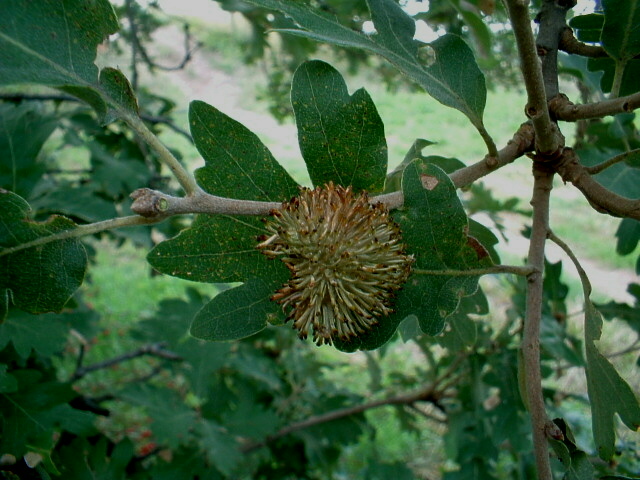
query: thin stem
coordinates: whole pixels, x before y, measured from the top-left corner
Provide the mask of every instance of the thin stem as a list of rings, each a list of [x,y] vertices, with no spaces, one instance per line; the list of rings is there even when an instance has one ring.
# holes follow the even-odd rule
[[[640,149],[636,149],[617,155],[599,164],[589,167],[585,167],[586,172],[591,175],[595,175],[616,164],[625,161],[630,157],[636,156],[640,156]]]
[[[131,352],[126,353],[113,358],[84,367],[77,368],[72,377],[72,381],[77,380],[92,372],[110,367],[117,364],[143,356],[153,356],[173,361],[179,361],[183,358],[173,352],[166,350],[164,343],[155,343],[153,344],[145,345]]]
[[[513,274],[527,277],[537,271],[533,266],[498,265],[488,267],[476,269],[462,270],[447,269],[439,270],[412,269],[413,273],[424,275],[458,276],[475,276],[489,274],[500,274],[502,273]]]
[[[484,126],[485,125],[479,125],[481,126],[476,126],[479,133],[484,141],[487,148],[488,152],[487,154],[489,158],[496,159],[498,158],[499,154],[497,147],[493,139]]]
[[[577,257],[568,245],[563,240],[557,237],[550,229],[547,234],[547,237],[564,251],[570,259],[574,265],[577,271],[584,289],[585,291],[585,301],[591,293],[592,289],[591,284],[585,271]]]
[[[542,315],[543,281],[545,243],[549,226],[549,205],[553,179],[553,173],[543,167],[539,162],[534,162],[534,189],[531,203],[533,207],[533,219],[528,258],[528,264],[538,270],[528,277],[525,321],[524,323],[522,345],[524,374],[525,392],[531,420],[535,456],[538,475],[538,480],[552,480],[546,435],[548,422],[545,407],[542,389],[542,378],[540,368],[540,327]]]
[[[610,94],[610,98],[616,98],[619,96],[623,77],[627,62],[625,61],[616,61],[613,80]]]
[[[18,252],[19,251],[57,241],[84,236],[90,235],[104,231],[129,226],[155,224],[165,219],[163,218],[147,218],[136,215],[134,216],[120,217],[90,224],[81,225],[69,230],[65,230],[49,236],[40,237],[32,241],[0,250],[0,257]]]
[[[158,154],[160,161],[167,165],[184,190],[186,194],[190,196],[201,190],[194,178],[182,165],[163,143],[159,140],[157,136],[151,132],[141,119],[141,118],[128,112],[120,112],[120,118],[124,121]]]

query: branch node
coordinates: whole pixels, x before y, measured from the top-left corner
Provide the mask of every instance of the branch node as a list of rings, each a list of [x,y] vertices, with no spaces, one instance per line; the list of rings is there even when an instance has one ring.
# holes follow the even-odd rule
[[[493,169],[497,167],[499,163],[498,158],[497,156],[490,155],[486,155],[484,160],[488,168]]]
[[[136,190],[129,195],[134,200],[131,206],[131,210],[137,214],[147,218],[158,218],[166,215],[169,206],[168,202],[161,192],[147,188],[142,188]]]

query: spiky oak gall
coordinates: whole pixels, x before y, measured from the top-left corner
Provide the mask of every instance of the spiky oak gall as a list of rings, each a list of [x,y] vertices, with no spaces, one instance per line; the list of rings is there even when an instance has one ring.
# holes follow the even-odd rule
[[[261,237],[258,247],[265,255],[282,260],[291,272],[291,279],[270,298],[283,306],[300,337],[305,339],[311,332],[317,345],[330,344],[337,338],[346,341],[371,329],[381,318],[390,314],[395,293],[406,282],[414,258],[406,254],[398,226],[391,218],[384,204],[371,204],[366,193],[354,194],[351,187],[345,188],[330,183],[323,188],[300,188],[300,195],[285,203],[280,210],[274,210],[266,223],[268,234]]]

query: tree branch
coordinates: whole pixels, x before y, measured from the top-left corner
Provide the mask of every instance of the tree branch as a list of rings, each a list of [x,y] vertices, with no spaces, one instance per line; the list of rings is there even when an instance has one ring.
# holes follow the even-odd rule
[[[558,95],[559,91],[558,74],[558,64],[557,55],[563,32],[567,29],[566,19],[567,11],[576,4],[576,0],[545,0],[536,19],[540,25],[536,43],[538,54],[541,60],[541,65],[546,97],[548,99]]]
[[[468,185],[498,169],[503,167],[511,163],[533,149],[534,134],[533,125],[529,122],[524,122],[519,128],[504,148],[499,151],[494,163],[490,163],[485,159],[468,166],[452,172],[449,176],[456,188],[461,188]],[[372,197],[371,202],[383,202],[389,209],[393,209],[401,207],[404,201],[402,191],[397,191]]]
[[[79,362],[73,375],[70,381],[75,381],[92,372],[99,370],[136,358],[147,355],[174,361],[181,361],[182,357],[172,352],[165,349],[166,343],[155,343],[153,344],[145,345],[131,352],[126,353],[116,357],[84,367],[81,366],[81,362]]]
[[[628,151],[610,158],[602,163],[589,167],[584,167],[586,172],[591,175],[595,175],[618,163],[625,161],[630,157],[636,156],[640,156],[640,149],[633,149],[635,150]]]
[[[72,229],[61,231],[55,234],[38,238],[29,242],[0,250],[0,257],[18,252],[19,251],[57,241],[84,236],[90,235],[104,231],[129,226],[155,224],[165,219],[163,218],[146,218],[142,216],[135,215],[135,216],[120,217],[99,222],[83,225],[79,225]]]
[[[523,331],[522,348],[524,372],[525,395],[532,424],[532,430],[535,456],[538,475],[538,480],[552,480],[547,441],[547,434],[549,421],[546,414],[542,388],[542,378],[540,368],[540,328],[542,312],[544,259],[545,246],[548,230],[550,193],[553,182],[553,172],[543,163],[535,161],[533,166],[534,182],[534,189],[531,203],[533,207],[533,219],[528,258],[528,263],[538,270],[528,277],[525,321]]]
[[[574,54],[586,57],[595,58],[608,58],[609,56],[602,46],[598,45],[592,45],[581,42],[576,38],[572,29],[567,26],[561,33],[558,49],[570,54]]]
[[[188,197],[174,197],[159,191],[144,188],[134,191],[131,195],[134,201],[131,207],[134,212],[149,218],[164,217],[177,214],[199,213],[206,214],[261,215],[268,215],[271,210],[281,208],[281,202],[267,202],[232,199],[209,194],[201,190]],[[457,188],[463,187],[492,172],[512,162],[533,148],[534,131],[531,123],[527,122],[522,124],[518,130],[504,148],[499,151],[496,163],[491,167],[485,159],[451,173],[449,177]],[[384,203],[388,209],[400,208],[405,200],[401,191],[388,193],[370,197],[370,203]]]
[[[519,128],[504,148],[499,151],[496,163],[491,166],[484,160],[452,172],[449,176],[456,187],[460,188],[468,185],[498,169],[503,167],[511,163],[525,154],[533,150],[534,146],[535,131],[531,122],[524,122]]]
[[[106,221],[83,225],[45,237],[41,237],[33,241],[0,250],[0,257],[33,247],[56,241],[90,235],[104,231],[122,227],[138,225],[149,225],[158,223],[173,215],[186,214],[268,215],[273,210],[281,207],[281,202],[266,202],[234,199],[216,196],[205,192],[196,185],[197,189],[191,196],[175,197],[156,190],[145,188],[134,191],[131,195],[134,201],[130,208],[139,215],[111,219]],[[453,172],[450,177],[455,186],[460,188],[514,161],[532,148],[534,132],[531,123],[523,123],[508,143],[499,153],[496,165],[491,167],[484,159],[472,165]],[[370,203],[383,203],[390,209],[400,208],[404,201],[402,191],[370,197]]]
[[[332,411],[322,414],[313,416],[301,421],[293,423],[281,429],[274,434],[269,436],[265,440],[245,444],[240,450],[244,453],[249,453],[274,441],[297,431],[364,412],[368,410],[384,406],[399,405],[410,405],[419,401],[436,401],[435,392],[432,385],[431,385],[416,392],[390,397]]]
[[[640,93],[629,95],[587,104],[573,104],[564,94],[560,94],[550,100],[549,105],[551,113],[555,119],[570,122],[586,119],[596,118],[600,118],[621,113],[629,113],[640,108]]]
[[[565,182],[570,182],[581,191],[590,204],[596,211],[618,217],[625,217],[640,220],[640,199],[630,199],[619,195],[602,186],[592,177],[584,166],[580,164],[578,156],[572,148],[564,148],[556,168],[556,170]]]
[[[142,188],[132,192],[131,197],[134,201],[131,206],[132,211],[142,216],[150,218],[165,218],[169,216],[180,214],[217,214],[240,215],[268,215],[272,210],[281,208],[282,202],[271,202],[233,199],[211,195],[201,190],[191,196],[183,197],[174,197],[163,192],[146,188]]]
[[[150,131],[146,125],[139,116],[124,111],[120,113],[120,118],[146,143],[157,153],[160,161],[170,168],[173,174],[184,190],[187,195],[193,195],[197,192],[201,191],[194,178],[183,166],[162,142],[158,138],[154,133]]]
[[[444,392],[454,384],[448,381],[452,379],[454,373],[458,370],[461,363],[468,356],[461,353],[451,364],[448,368],[435,379],[433,383],[415,392],[394,396],[340,409],[314,416],[298,422],[293,423],[283,428],[261,441],[247,443],[240,449],[245,454],[250,453],[278,439],[300,430],[361,413],[368,410],[385,406],[400,405],[412,406],[418,402],[430,402],[442,410],[440,400],[446,396]],[[457,379],[462,378],[458,375]]]
[[[439,270],[411,269],[414,274],[430,275],[453,276],[473,276],[489,274],[499,274],[503,273],[512,274],[523,276],[528,276],[536,272],[535,268],[531,266],[501,265],[496,265],[485,268],[464,270],[453,270],[449,269]]]
[[[547,99],[545,91],[545,84],[535,42],[531,28],[528,7],[529,2],[524,0],[505,0],[516,40],[520,60],[520,64],[528,97],[528,102],[525,109],[526,115],[531,119],[535,132],[535,147],[538,154],[547,157],[554,157],[562,146],[563,141],[557,127],[551,120],[547,105]]]

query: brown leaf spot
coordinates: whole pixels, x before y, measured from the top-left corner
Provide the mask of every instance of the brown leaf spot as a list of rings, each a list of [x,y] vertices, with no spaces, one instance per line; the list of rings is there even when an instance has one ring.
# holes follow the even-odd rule
[[[424,188],[430,191],[435,189],[439,183],[439,180],[435,177],[431,175],[423,174],[421,174],[420,177],[423,188]]]
[[[475,251],[477,255],[477,259],[480,260],[490,255],[482,244],[476,239],[474,237],[468,236],[467,239],[467,244]]]

